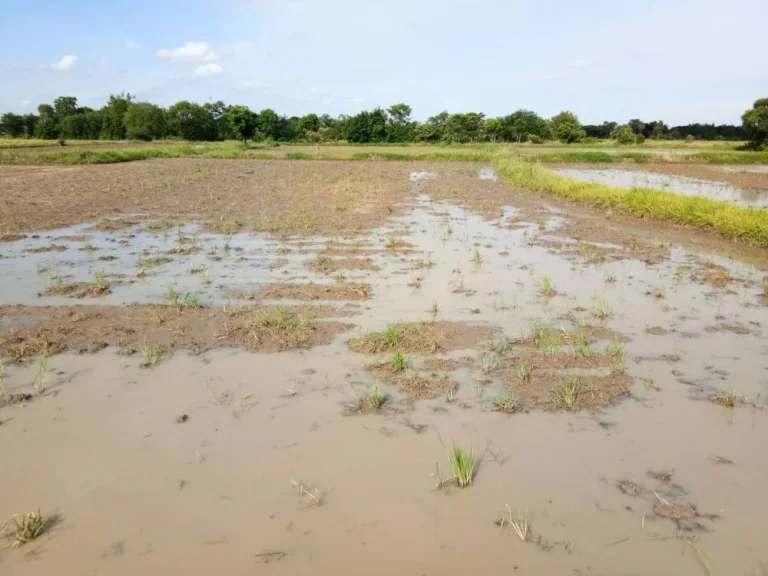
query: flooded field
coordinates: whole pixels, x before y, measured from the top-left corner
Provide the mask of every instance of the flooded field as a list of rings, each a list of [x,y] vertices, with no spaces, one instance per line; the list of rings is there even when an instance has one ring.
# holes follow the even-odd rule
[[[224,570],[232,574],[448,574],[479,569],[485,574],[768,574],[764,529],[768,499],[763,487],[768,476],[765,354],[768,349],[763,273],[756,266],[632,231],[605,235],[608,223],[590,229],[575,212],[516,194],[483,165],[278,164],[173,162],[153,169],[180,176],[188,185],[163,184],[175,202],[153,196],[151,166],[143,165],[141,197],[103,198],[114,210],[91,208],[90,217],[62,214],[46,227],[12,190],[15,227],[0,244],[0,352],[3,362],[0,408],[0,519],[40,511],[39,534],[25,541],[35,517],[12,517],[0,564],[9,574],[165,574],[169,567],[192,575]],[[281,185],[263,184],[266,176],[292,181],[302,216],[284,216]],[[211,194],[184,176],[202,171],[228,186],[218,205]],[[231,204],[245,222],[226,226]],[[22,175],[12,185],[29,190]]]
[[[563,177],[581,181],[602,183],[612,187],[627,188],[644,188],[665,190],[678,194],[689,196],[700,196],[720,201],[726,201],[742,206],[763,207],[768,206],[768,194],[763,190],[737,187],[727,182],[721,182],[716,180],[666,174],[642,170],[613,169],[559,168],[555,171]],[[723,167],[721,171],[735,173],[741,172],[762,174],[763,172],[746,168]]]

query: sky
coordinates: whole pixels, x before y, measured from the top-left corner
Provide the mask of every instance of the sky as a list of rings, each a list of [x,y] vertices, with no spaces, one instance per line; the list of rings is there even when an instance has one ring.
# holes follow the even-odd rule
[[[257,111],[268,107],[289,116],[311,113],[348,114],[402,102],[412,105],[414,119],[422,120],[443,110],[502,116],[524,107],[548,118],[562,110],[574,111],[583,123],[665,120],[670,126],[697,122],[740,123],[741,114],[759,97],[768,97],[768,68],[765,39],[768,5],[766,0],[645,0],[641,3],[616,0],[197,0],[58,0],[6,2],[0,21],[0,112],[35,112],[37,105],[61,95],[77,96],[80,106],[101,107],[111,93],[130,92],[139,99],[167,106],[179,100],[247,105]]]

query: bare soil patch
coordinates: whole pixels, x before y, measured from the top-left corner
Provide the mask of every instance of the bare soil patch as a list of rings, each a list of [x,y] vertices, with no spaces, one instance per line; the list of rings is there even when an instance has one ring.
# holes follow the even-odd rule
[[[51,245],[42,247],[26,249],[23,251],[26,253],[38,253],[57,252],[61,252],[67,250],[67,246],[53,244]]]
[[[599,376],[572,376],[545,369],[538,370],[534,369],[528,379],[519,378],[514,372],[508,372],[504,382],[509,390],[527,405],[552,410],[578,411],[582,409],[595,410],[611,404],[620,398],[626,397],[633,378],[624,372],[614,372]],[[577,380],[574,394],[566,399],[563,392],[564,388],[572,378]]]
[[[395,371],[390,363],[383,363],[378,365],[369,366],[368,370],[372,376],[400,388],[409,398],[414,400],[431,399],[445,395],[456,390],[458,384],[447,376],[433,375],[426,376],[411,370]]]
[[[668,330],[661,326],[654,326],[646,328],[645,332],[650,335],[664,335],[668,334]]]
[[[359,338],[349,340],[348,345],[353,351],[369,354],[374,354],[399,350],[406,353],[415,354],[432,354],[443,351],[474,348],[479,343],[490,338],[493,334],[493,328],[462,323],[442,322],[424,322],[418,323],[393,325],[387,331],[367,334]]]
[[[371,289],[370,284],[356,283],[340,283],[338,284],[270,284],[264,287],[257,292],[237,295],[236,298],[247,300],[280,300],[284,299],[306,301],[320,300],[349,301],[365,300],[370,297]]]
[[[66,296],[70,298],[101,297],[112,293],[108,285],[100,286],[92,283],[80,282],[76,283],[56,283],[52,284],[45,289],[45,294],[51,296]]]
[[[378,271],[379,267],[375,265],[370,258],[353,258],[349,257],[343,258],[331,258],[322,254],[317,258],[309,262],[306,266],[311,270],[327,274],[332,274],[340,270],[361,270]]]
[[[0,342],[0,354],[20,362],[45,350],[52,354],[67,350],[84,353],[97,351],[111,345],[126,351],[139,351],[144,345],[166,350],[184,349],[196,353],[219,347],[239,347],[250,351],[273,352],[328,344],[333,336],[349,329],[350,325],[332,321],[314,321],[317,317],[342,315],[339,311],[321,307],[274,308],[268,307],[245,307],[226,310],[156,305],[132,305],[123,307],[103,306],[70,306],[50,307],[0,306],[0,325],[3,329],[3,338]]]
[[[709,326],[705,328],[705,331],[710,332],[729,332],[740,335],[750,335],[751,331],[746,327],[741,325],[735,324],[723,324],[725,323],[714,326]]]
[[[450,372],[474,364],[474,359],[467,357],[458,360],[439,358],[431,358],[427,360],[424,365],[425,370],[433,372]]]

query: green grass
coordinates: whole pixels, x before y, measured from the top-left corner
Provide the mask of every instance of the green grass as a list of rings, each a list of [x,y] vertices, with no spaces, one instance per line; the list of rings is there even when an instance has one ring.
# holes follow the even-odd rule
[[[735,389],[730,391],[724,390],[720,390],[711,397],[711,400],[716,403],[729,407],[735,407],[738,400],[738,395]]]
[[[156,347],[144,345],[141,349],[142,351],[142,360],[141,367],[146,368],[154,366],[158,362],[159,358],[159,352]]]
[[[502,390],[493,398],[493,403],[495,410],[501,412],[509,414],[516,412],[520,409],[519,402],[517,398],[511,396],[506,390]]]
[[[551,278],[549,276],[545,276],[540,282],[539,291],[540,294],[545,297],[550,297],[554,294],[554,290],[553,290]]]
[[[564,178],[539,165],[526,162],[519,157],[508,153],[501,153],[496,156],[494,167],[502,179],[518,188],[551,193],[564,199],[588,204],[611,211],[618,211],[641,217],[649,217],[661,220],[669,220],[702,229],[713,231],[727,238],[734,238],[761,245],[768,246],[768,211],[740,207],[732,204],[699,197],[677,195],[666,191],[647,189],[628,189],[612,188],[599,183],[580,182]]]
[[[394,352],[393,361],[393,367],[395,371],[401,371],[405,370],[408,366],[408,362],[406,357],[402,351],[398,350]]]
[[[567,379],[565,383],[555,391],[555,402],[559,407],[566,408],[572,408],[576,402],[579,392],[580,386],[580,382],[578,378],[572,377]]]

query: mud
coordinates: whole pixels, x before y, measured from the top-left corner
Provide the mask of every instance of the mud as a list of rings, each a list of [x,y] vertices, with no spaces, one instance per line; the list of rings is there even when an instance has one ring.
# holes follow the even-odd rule
[[[0,246],[0,325],[5,397],[25,400],[0,406],[0,519],[35,510],[60,519],[43,537],[0,554],[1,565],[13,574],[163,574],[170,568],[190,575],[215,573],[336,574],[452,573],[470,570],[491,574],[703,574],[702,553],[717,574],[758,574],[765,562],[762,521],[768,514],[768,462],[762,448],[768,429],[764,368],[766,311],[761,271],[752,264],[689,244],[660,240],[648,229],[623,227],[622,221],[560,209],[479,176],[476,166],[425,166],[435,179],[409,181],[409,170],[401,174],[402,195],[360,234],[277,236],[192,224],[164,226],[165,209],[138,217],[95,205],[90,211],[139,223],[101,232],[86,212],[74,226],[37,230]],[[125,275],[108,296],[73,301],[57,296],[39,296],[54,280],[89,283],[102,265],[107,276]],[[473,451],[476,463],[471,487],[436,486],[452,476],[445,451],[455,444]],[[377,269],[346,269],[341,284],[309,265],[329,249],[371,262]],[[348,291],[301,306],[295,294],[319,294],[352,284],[369,286],[365,300]],[[79,251],[75,240],[60,240],[65,252],[24,252],[85,231],[97,251]],[[526,541],[497,522],[508,510],[531,519]],[[399,232],[412,249],[400,253],[385,247]],[[377,384],[385,400],[378,409],[367,402]],[[735,390],[736,402],[713,402],[722,390]],[[252,307],[231,299],[238,293],[257,295]],[[394,351],[406,354],[406,368],[394,370]],[[674,480],[647,476],[650,469],[674,472]],[[196,253],[164,255],[176,246],[200,248]],[[559,295],[541,298],[544,277]],[[566,231],[585,230],[582,249]],[[156,363],[145,363],[145,347],[160,354]],[[517,409],[499,409],[504,398],[517,400]],[[334,187],[318,173],[315,189]],[[40,354],[49,355],[42,380]]]

